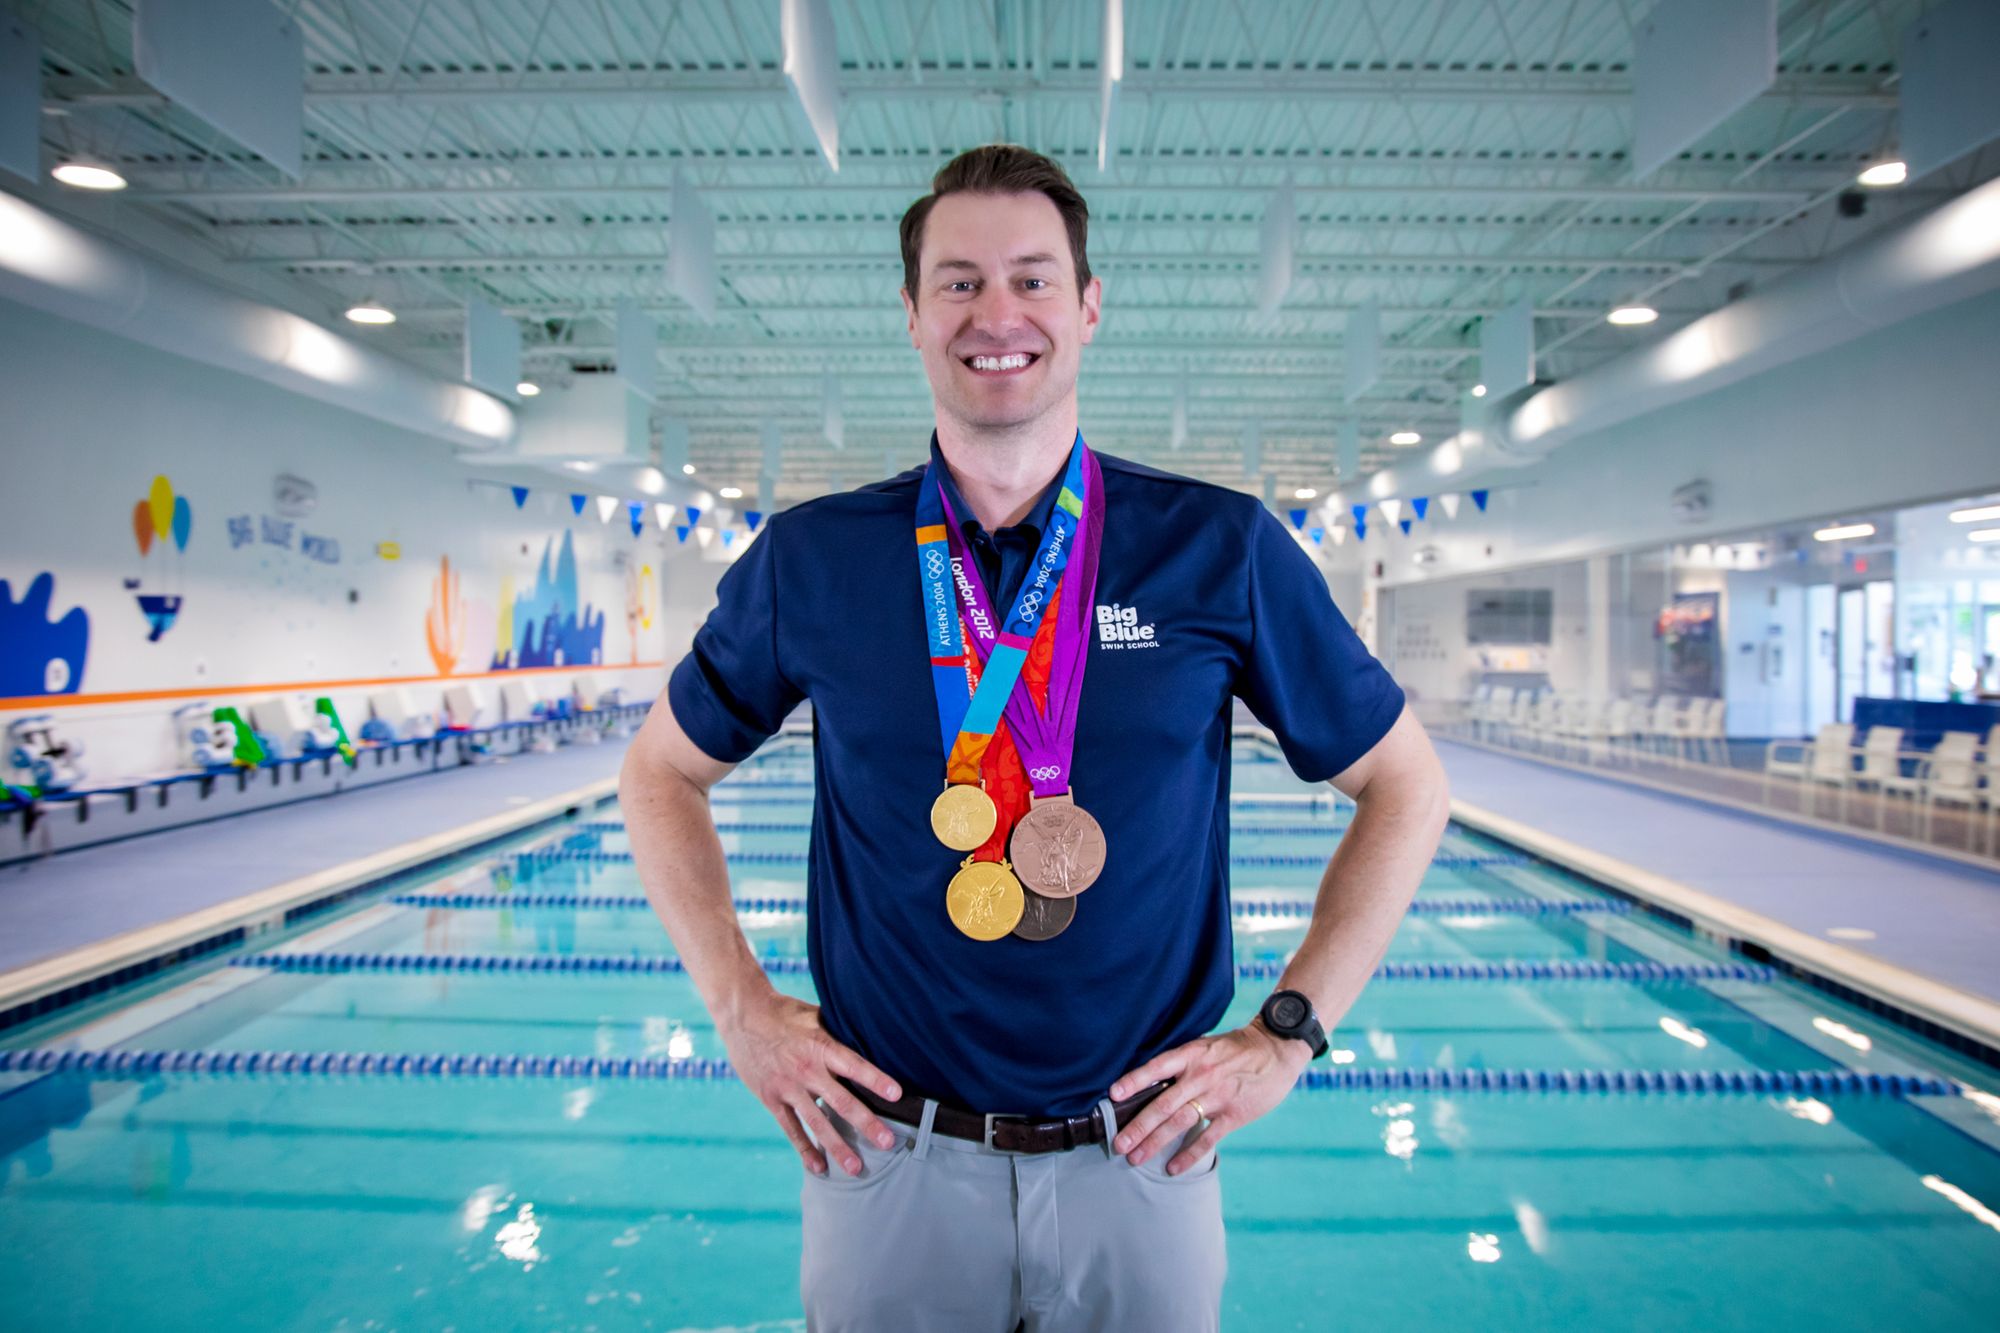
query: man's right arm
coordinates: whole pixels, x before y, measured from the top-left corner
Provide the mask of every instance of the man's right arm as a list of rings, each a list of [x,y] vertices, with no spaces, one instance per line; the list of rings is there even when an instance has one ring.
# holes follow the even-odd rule
[[[883,1148],[893,1143],[889,1131],[835,1076],[845,1076],[894,1101],[902,1094],[894,1081],[824,1031],[817,1006],[779,993],[763,971],[736,919],[724,852],[708,806],[708,790],[734,767],[709,757],[684,732],[663,692],[627,753],[620,775],[619,798],[641,884],[711,1015],[738,1075],[772,1114],[811,1172],[825,1174],[829,1152],[851,1177],[862,1169],[859,1159],[831,1127],[816,1097]]]

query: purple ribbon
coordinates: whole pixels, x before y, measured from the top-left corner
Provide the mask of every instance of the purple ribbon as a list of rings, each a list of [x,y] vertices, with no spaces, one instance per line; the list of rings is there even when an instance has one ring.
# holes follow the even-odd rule
[[[1103,535],[1105,502],[1101,464],[1086,447],[1084,461],[1086,494],[1078,524],[1076,556],[1058,581],[1062,593],[1054,636],[1046,713],[1036,709],[1025,679],[1018,679],[1003,709],[1036,797],[1048,797],[1069,791],[1082,678],[1094,626],[1095,589]],[[979,568],[966,547],[956,516],[946,499],[947,533],[960,603],[973,625],[999,626]],[[993,646],[993,635],[968,632],[965,639],[984,664]]]

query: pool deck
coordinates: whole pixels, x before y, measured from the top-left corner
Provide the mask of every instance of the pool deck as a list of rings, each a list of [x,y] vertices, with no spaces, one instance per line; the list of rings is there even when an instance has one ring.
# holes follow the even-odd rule
[[[628,739],[608,739],[600,744],[511,757],[77,850],[0,867],[0,974],[104,940],[163,924],[326,871],[330,867],[369,860],[443,832],[518,810],[617,775]]]
[[[1642,868],[1811,936],[1990,1000],[2000,1001],[2000,873],[1851,836],[1812,829],[1441,739],[1437,742],[1456,798],[1610,858]],[[1837,927],[1874,931],[1873,939],[1845,939],[1826,933]]]

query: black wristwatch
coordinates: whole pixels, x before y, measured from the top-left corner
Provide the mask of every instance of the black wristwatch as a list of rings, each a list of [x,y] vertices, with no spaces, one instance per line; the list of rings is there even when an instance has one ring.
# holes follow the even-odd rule
[[[1304,1041],[1311,1050],[1313,1059],[1326,1054],[1330,1046],[1308,996],[1294,990],[1284,989],[1274,992],[1263,1004],[1259,1015],[1266,1027],[1278,1037]]]

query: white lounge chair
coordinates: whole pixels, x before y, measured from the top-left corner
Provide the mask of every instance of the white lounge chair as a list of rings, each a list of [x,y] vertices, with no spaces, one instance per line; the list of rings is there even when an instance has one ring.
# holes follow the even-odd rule
[[[1779,739],[1767,743],[1764,767],[1764,804],[1771,804],[1773,780],[1786,779],[1800,784],[1802,809],[1811,810],[1814,785],[1831,785],[1840,788],[1844,795],[1852,765],[1853,725],[1844,723],[1822,725],[1814,740]]]

